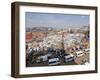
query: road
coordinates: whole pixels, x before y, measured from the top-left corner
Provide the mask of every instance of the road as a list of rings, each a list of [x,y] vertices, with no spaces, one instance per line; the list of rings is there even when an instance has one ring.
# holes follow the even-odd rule
[[[84,64],[84,60],[86,60],[88,63],[90,59],[89,55],[90,57],[89,51],[88,53],[78,57],[74,57],[74,60],[69,62],[64,62],[64,59],[63,58],[59,58],[60,60],[60,64],[56,65],[53,66],[64,65],[79,65]],[[44,61],[37,63],[38,62],[28,63],[27,63],[26,67],[36,67],[47,66],[51,66],[49,65],[48,65],[48,61]]]
[[[48,65],[48,61],[44,61],[46,62],[39,63],[35,63],[31,64],[30,63],[25,67],[36,67],[47,66],[51,66],[49,65]],[[65,63],[66,62],[61,62],[61,64],[55,65],[53,66],[57,66],[61,65],[59,66],[64,65],[78,65],[73,61],[72,61]]]

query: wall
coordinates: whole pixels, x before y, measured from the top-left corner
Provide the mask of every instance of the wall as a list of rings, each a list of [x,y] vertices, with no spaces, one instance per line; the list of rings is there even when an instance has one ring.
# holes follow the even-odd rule
[[[0,58],[0,80],[16,80],[16,79],[11,77],[10,74],[11,60],[10,62],[11,56],[11,2],[16,1],[14,0],[1,0],[0,5],[0,55],[1,53]],[[79,79],[84,80],[99,80],[100,78],[100,70],[99,68],[99,73],[95,74],[88,74],[80,75],[82,74],[78,75],[69,75],[65,76],[67,75],[61,76],[46,77],[32,78],[27,78],[17,79],[20,80],[48,80],[46,79],[50,80],[54,80],[52,79],[59,80],[81,80]],[[34,2],[49,3],[64,4],[84,5],[93,6],[98,6],[99,10],[100,8],[99,4],[100,4],[99,0],[15,0],[18,1],[27,1]],[[98,25],[98,33],[100,36],[100,31],[99,33],[100,27],[99,28],[100,24],[100,23]],[[99,22],[100,20],[100,16],[98,15],[98,20]],[[98,56],[100,62],[100,53]],[[100,42],[100,37],[98,37],[98,42],[99,40]],[[100,14],[100,11],[98,11],[98,14],[99,14]],[[97,66],[100,67],[100,64]],[[97,46],[100,47],[100,45]],[[100,44],[99,42],[97,43]],[[99,51],[98,54],[100,51],[100,49]]]

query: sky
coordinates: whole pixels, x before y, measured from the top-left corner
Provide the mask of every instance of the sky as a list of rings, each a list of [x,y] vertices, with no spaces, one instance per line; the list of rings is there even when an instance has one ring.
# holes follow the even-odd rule
[[[57,28],[70,26],[73,27],[78,27],[85,26],[89,25],[89,20],[90,22],[89,18],[90,16],[89,15],[85,15],[73,14],[67,14],[53,13],[42,13],[30,12],[26,12],[25,15],[25,24],[27,28],[38,27],[42,26],[45,27],[53,27]]]

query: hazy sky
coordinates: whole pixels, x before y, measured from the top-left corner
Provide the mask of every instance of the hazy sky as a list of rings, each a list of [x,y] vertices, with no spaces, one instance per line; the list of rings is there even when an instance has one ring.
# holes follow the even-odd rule
[[[78,27],[85,25],[89,25],[89,15],[82,15],[68,14],[59,14],[55,13],[57,14],[53,13],[38,13],[30,12],[26,12],[25,15],[25,21],[26,25],[25,23],[26,27],[40,27],[38,26],[52,27],[58,28],[59,27],[73,26],[77,27],[75,26],[80,26]]]

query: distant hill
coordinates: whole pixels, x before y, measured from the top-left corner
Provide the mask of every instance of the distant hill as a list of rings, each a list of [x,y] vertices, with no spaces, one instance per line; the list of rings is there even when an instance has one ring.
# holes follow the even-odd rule
[[[35,32],[36,31],[50,31],[54,29],[50,27],[33,27],[31,28],[26,28],[26,32],[31,31]]]
[[[30,28],[26,28],[26,32],[30,32],[32,30]]]
[[[38,27],[26,28],[26,32],[29,32],[34,31],[32,32],[39,31],[50,31],[54,30],[67,29],[71,29],[75,30],[78,29],[82,31],[86,31],[89,30],[89,26],[85,26],[77,27],[73,26],[75,27],[71,26],[72,27],[68,26],[64,28],[56,28],[50,27],[40,26]]]

